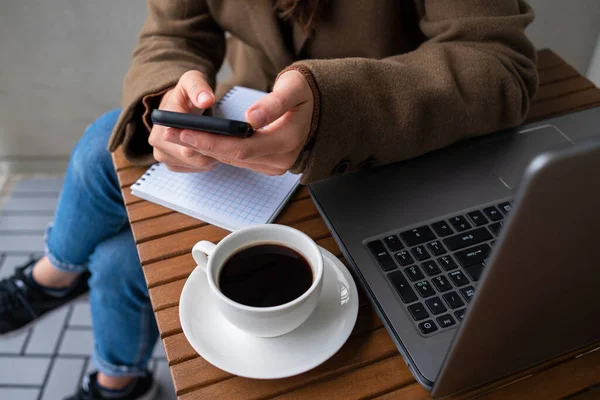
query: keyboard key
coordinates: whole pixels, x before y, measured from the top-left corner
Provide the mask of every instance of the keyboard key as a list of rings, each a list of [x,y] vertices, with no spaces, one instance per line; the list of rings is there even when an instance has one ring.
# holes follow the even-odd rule
[[[428,334],[433,332],[437,330],[437,328],[435,324],[432,320],[428,320],[419,324],[419,328],[423,334]]]
[[[423,304],[419,302],[412,305],[408,306],[408,309],[411,315],[415,321],[418,321],[426,318],[429,317],[429,313],[426,310]]]
[[[379,264],[384,271],[388,271],[396,268],[396,265],[391,257],[386,250],[382,242],[378,240],[371,242],[367,245],[377,260]]]
[[[437,318],[436,319],[438,323],[442,329],[445,328],[449,327],[455,324],[455,320],[450,314],[446,314]]]
[[[414,302],[418,298],[408,282],[404,277],[401,271],[392,271],[388,276],[401,298],[404,303],[409,303]]]
[[[503,223],[504,222],[500,221],[489,225],[489,229],[493,232],[495,236],[498,236],[499,234],[500,229],[503,227]]]
[[[469,281],[463,273],[459,270],[455,271],[451,271],[448,275],[457,287],[463,286],[469,283]]]
[[[397,260],[400,264],[402,266],[407,266],[413,263],[414,263],[414,261],[410,254],[405,250],[403,250],[395,254],[395,256]]]
[[[425,281],[423,281],[416,283],[415,286],[421,297],[426,298],[435,295],[435,291],[432,287],[429,282]]]
[[[435,315],[440,314],[447,311],[447,309],[442,302],[439,297],[435,297],[425,301],[426,304],[430,311]]]
[[[468,287],[461,288],[460,291],[463,296],[467,302],[467,303],[470,302],[475,293],[473,286],[466,286]]]
[[[503,218],[502,214],[500,213],[496,207],[492,206],[491,206],[489,207],[488,207],[483,210],[484,212],[491,221],[497,221]]]
[[[407,268],[404,270],[409,279],[414,282],[415,281],[423,279],[424,277],[423,273],[419,270],[418,266],[415,265]]]
[[[387,246],[391,252],[396,252],[402,250],[404,247],[402,243],[399,238],[395,235],[391,235],[385,238],[384,237],[384,241]]]
[[[407,231],[403,232],[399,235],[406,243],[410,247],[418,245],[435,239],[435,235],[428,226],[424,226]]]
[[[466,309],[462,309],[460,310],[454,312],[454,313],[458,320],[460,321],[464,319]]]
[[[505,202],[500,204],[499,203],[498,207],[502,212],[505,216],[506,215],[511,211],[512,207],[510,202]]]
[[[452,286],[448,279],[442,275],[443,276],[438,276],[432,279],[433,283],[440,292],[444,292],[452,289]]]
[[[434,256],[438,256],[446,253],[446,250],[442,244],[437,240],[433,242],[432,242],[427,245],[430,250],[433,254]]]
[[[433,276],[438,274],[442,272],[434,260],[429,260],[421,264],[421,267],[425,272],[428,276]]]
[[[420,245],[410,250],[414,256],[418,261],[422,261],[430,258],[430,256],[425,247],[421,245]]]
[[[456,216],[449,219],[450,222],[458,232],[461,232],[467,230],[471,228],[471,226],[465,218],[464,216]]]
[[[452,251],[457,250],[477,244],[492,239],[493,237],[485,227],[481,227],[476,229],[475,229],[468,232],[464,232],[444,239],[443,240],[447,247]]]
[[[434,230],[440,237],[444,237],[454,233],[451,227],[444,221],[441,221],[434,223],[431,225]]]
[[[454,255],[463,267],[467,267],[471,265],[483,262],[488,257],[491,250],[490,246],[487,244],[481,244],[470,248],[454,253]]]
[[[478,211],[469,212],[468,215],[475,225],[475,226],[479,226],[484,225],[488,223],[488,219],[484,216],[482,212],[477,210]]]
[[[449,271],[458,268],[458,266],[451,256],[447,255],[449,256],[443,256],[438,259],[439,264],[445,269],[443,270]]]
[[[485,264],[483,263],[478,263],[469,266],[465,268],[465,270],[469,276],[470,276],[473,281],[478,281],[482,273],[485,266]]]
[[[449,306],[450,308],[455,309],[464,306],[464,302],[462,301],[460,297],[455,291],[444,294],[443,297],[444,299]]]

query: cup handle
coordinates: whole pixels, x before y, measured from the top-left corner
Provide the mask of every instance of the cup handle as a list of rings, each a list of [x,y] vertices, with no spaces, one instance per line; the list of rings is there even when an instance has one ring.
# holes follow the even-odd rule
[[[192,256],[195,261],[200,268],[207,274],[208,258],[213,252],[216,246],[216,245],[208,241],[201,241],[194,245],[192,252]]]

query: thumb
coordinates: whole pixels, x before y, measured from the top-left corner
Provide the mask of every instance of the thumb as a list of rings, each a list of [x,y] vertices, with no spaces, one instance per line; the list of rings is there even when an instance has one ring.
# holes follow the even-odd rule
[[[214,95],[210,86],[206,81],[203,74],[199,71],[191,70],[183,74],[180,79],[178,85],[185,93],[194,106],[201,109],[205,109],[211,107],[214,102]]]
[[[246,120],[256,129],[261,128],[275,121],[284,115],[288,111],[300,104],[309,100],[305,91],[308,87],[308,94],[313,96],[303,75],[297,71],[288,71],[280,76],[276,82],[272,92],[260,99],[249,108],[246,112]]]

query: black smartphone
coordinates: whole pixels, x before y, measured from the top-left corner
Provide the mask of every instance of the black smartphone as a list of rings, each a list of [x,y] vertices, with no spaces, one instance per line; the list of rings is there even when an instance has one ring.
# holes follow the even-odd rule
[[[207,132],[243,138],[247,138],[253,135],[254,131],[250,124],[245,122],[216,117],[174,112],[154,109],[151,114],[152,123],[159,125],[182,129],[187,129]]]

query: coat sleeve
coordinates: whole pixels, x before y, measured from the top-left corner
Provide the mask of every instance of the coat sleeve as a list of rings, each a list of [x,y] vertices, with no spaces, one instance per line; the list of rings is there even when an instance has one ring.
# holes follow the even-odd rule
[[[152,162],[152,149],[147,142],[150,124],[147,110],[155,108],[163,93],[175,85],[181,76],[188,70],[198,70],[203,73],[210,85],[214,88],[216,74],[223,61],[225,50],[225,35],[223,31],[213,19],[205,1],[201,0],[147,0],[147,17],[141,31],[138,42],[133,54],[132,64],[124,80],[122,99],[122,111],[113,132],[109,145],[109,150],[113,151],[122,143],[124,155],[131,161],[137,163]]]
[[[421,17],[420,26],[427,39],[416,51],[379,60],[360,58],[299,61],[288,68],[304,71],[312,85],[319,104],[313,137],[292,168],[292,172],[302,172],[304,182],[319,180],[334,174],[368,165],[381,165],[411,158],[448,145],[461,139],[484,134],[520,124],[525,118],[538,84],[535,50],[523,31],[533,19],[533,10],[522,0],[419,0],[416,5]]]

